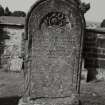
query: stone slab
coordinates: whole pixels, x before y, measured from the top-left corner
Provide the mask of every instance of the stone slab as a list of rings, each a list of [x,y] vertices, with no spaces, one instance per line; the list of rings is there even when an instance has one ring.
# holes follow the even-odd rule
[[[46,97],[50,98],[61,97],[65,97],[69,96],[70,98],[74,93],[78,94],[78,89],[80,85],[80,69],[81,61],[82,41],[82,33],[83,29],[82,28],[83,26],[82,21],[83,23],[83,18],[80,13],[78,4],[76,1],[72,0],[71,1],[67,0],[46,0],[41,2],[40,2],[33,6],[31,10],[28,15],[27,22],[26,30],[27,36],[28,50],[27,48],[28,59],[28,63],[25,64],[26,75],[26,80],[29,80],[26,85],[26,90],[29,94],[31,98],[35,98]]]

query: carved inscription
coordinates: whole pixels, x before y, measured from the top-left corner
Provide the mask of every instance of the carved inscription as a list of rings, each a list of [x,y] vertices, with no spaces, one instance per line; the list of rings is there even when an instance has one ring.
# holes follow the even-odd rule
[[[38,42],[40,42],[40,48],[42,49],[46,49],[46,56],[49,58],[55,58],[59,56],[62,56],[69,55],[71,51],[72,47],[69,46],[71,46],[70,43],[72,43],[72,38],[70,37],[70,33],[69,33],[71,29],[71,23],[70,23],[67,15],[66,15],[62,12],[58,12],[54,11],[56,12],[50,12],[45,15],[41,20],[39,25],[41,32],[42,30],[43,36],[40,36],[39,34],[38,38]],[[35,39],[36,41],[36,38]]]

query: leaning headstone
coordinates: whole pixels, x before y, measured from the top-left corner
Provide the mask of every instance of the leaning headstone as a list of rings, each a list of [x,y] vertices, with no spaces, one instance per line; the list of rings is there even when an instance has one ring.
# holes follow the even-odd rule
[[[26,56],[24,64],[25,80],[25,93],[23,99],[20,100],[20,104],[19,105],[51,105],[79,105],[78,92],[79,92],[80,84],[81,62],[82,41],[83,37],[83,27],[84,22],[79,8],[79,4],[78,0],[43,0],[38,2],[33,6],[28,15],[26,23]]]

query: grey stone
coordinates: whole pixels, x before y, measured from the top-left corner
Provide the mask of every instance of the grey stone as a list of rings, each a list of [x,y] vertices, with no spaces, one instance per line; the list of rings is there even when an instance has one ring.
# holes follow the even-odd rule
[[[47,0],[43,1],[40,1],[32,7],[31,11],[29,13],[27,18],[26,29],[26,56],[27,56],[25,60],[25,81],[26,79],[25,87],[26,85],[25,94],[25,99],[28,95],[31,99],[38,99],[42,102],[38,104],[43,104],[47,101],[47,104],[63,104],[78,105],[76,104],[75,103],[75,99],[79,101],[77,97],[80,85],[80,76],[81,58],[83,30],[83,18],[79,10],[78,2],[73,0]],[[37,100],[35,100],[35,105],[37,104]],[[48,99],[51,98],[51,101]],[[44,102],[43,100],[44,97]]]

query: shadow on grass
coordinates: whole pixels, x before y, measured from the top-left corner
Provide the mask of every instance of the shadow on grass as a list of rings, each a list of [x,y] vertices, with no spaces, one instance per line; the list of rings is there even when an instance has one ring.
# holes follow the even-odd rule
[[[21,97],[17,97],[19,96],[15,97],[6,97],[0,98],[0,105],[18,105],[18,102]]]

